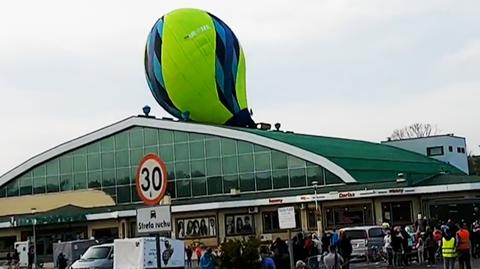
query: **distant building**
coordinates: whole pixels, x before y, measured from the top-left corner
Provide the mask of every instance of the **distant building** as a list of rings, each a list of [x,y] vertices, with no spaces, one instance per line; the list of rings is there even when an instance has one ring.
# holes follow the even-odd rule
[[[427,156],[450,164],[458,168],[467,174],[469,174],[469,170],[465,138],[456,136],[452,134],[447,134],[445,135],[439,135],[424,137],[382,141],[381,143],[416,152]]]

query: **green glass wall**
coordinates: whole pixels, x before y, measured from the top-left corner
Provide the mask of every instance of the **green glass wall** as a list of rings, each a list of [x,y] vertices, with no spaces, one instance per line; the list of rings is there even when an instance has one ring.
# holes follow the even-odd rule
[[[152,153],[158,154],[165,162],[168,170],[168,192],[173,199],[181,199],[230,193],[230,189],[237,188],[244,192],[265,191],[290,188],[300,188],[308,186],[315,180],[321,185],[343,183],[338,177],[324,168],[293,156],[252,143],[208,135],[150,128],[136,127],[124,131],[70,152],[37,166],[4,186],[0,190],[0,197],[5,197],[86,189],[97,189],[109,193],[118,204],[135,202],[139,201],[135,188],[135,174],[138,163],[145,154]]]

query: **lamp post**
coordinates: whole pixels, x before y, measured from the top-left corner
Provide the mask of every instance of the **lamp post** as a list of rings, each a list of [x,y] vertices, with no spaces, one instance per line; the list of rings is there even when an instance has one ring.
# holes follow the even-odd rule
[[[317,223],[317,235],[320,236],[320,224],[321,224],[318,218],[319,218],[319,213],[318,202],[317,195],[318,181],[312,181],[311,183],[314,189],[315,199],[314,197],[315,203],[315,219]]]
[[[31,212],[33,216],[33,251],[34,258],[33,261],[33,266],[37,269],[37,261],[36,244],[36,220],[35,216],[36,212],[36,208],[31,208]]]

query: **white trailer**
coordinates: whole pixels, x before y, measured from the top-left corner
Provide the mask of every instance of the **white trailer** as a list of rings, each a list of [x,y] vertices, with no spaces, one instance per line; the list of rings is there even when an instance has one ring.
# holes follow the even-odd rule
[[[114,240],[114,264],[113,269],[140,269],[157,268],[156,249],[156,242],[154,237],[146,237],[142,238],[119,239]],[[160,237],[161,268],[185,268],[185,246],[184,241]]]

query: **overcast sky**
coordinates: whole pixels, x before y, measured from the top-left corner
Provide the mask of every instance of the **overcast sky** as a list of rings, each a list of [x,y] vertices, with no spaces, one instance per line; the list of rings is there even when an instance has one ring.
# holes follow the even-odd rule
[[[151,96],[144,77],[143,56],[146,37],[151,27],[160,16],[176,8],[195,7],[209,11],[224,20],[237,35],[246,54],[248,100],[256,121],[281,122],[283,130],[374,141],[385,140],[393,130],[415,122],[435,123],[442,133],[453,133],[467,138],[469,152],[480,153],[480,1],[451,1],[433,0],[411,1],[359,0],[273,1],[106,1],[5,1],[0,10],[0,175],[31,157],[64,142],[140,112],[144,104],[149,104],[156,116],[168,116]]]

